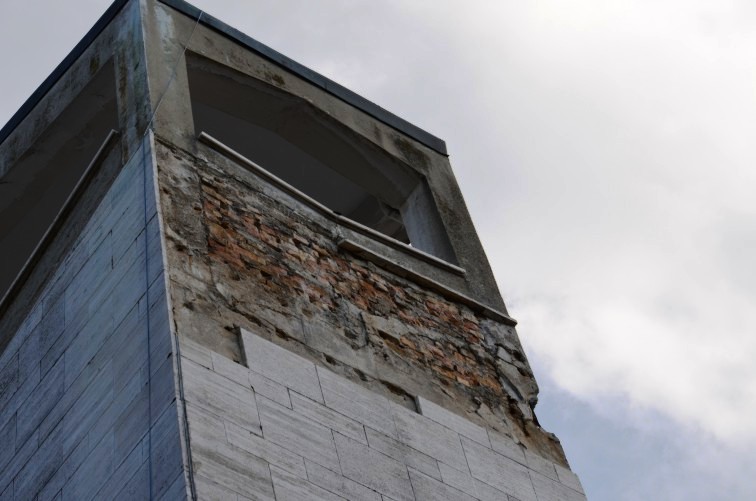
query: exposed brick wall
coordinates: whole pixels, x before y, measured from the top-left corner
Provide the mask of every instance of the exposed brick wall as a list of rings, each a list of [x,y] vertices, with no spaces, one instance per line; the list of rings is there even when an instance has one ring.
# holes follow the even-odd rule
[[[334,370],[401,401],[406,393],[426,395],[494,428],[510,434],[542,454],[564,463],[560,445],[537,425],[532,412],[538,390],[513,328],[489,319],[398,276],[338,249],[337,238],[343,230],[261,182],[252,174],[216,154],[211,163],[162,146],[158,151],[161,190],[166,210],[170,276],[174,289],[174,305],[178,332],[240,361],[241,357],[233,337],[236,326],[253,327],[303,355],[336,366]]]

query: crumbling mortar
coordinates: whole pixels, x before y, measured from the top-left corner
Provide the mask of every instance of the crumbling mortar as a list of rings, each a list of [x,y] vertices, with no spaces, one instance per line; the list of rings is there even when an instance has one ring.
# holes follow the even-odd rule
[[[333,229],[298,213],[236,175],[219,172],[217,168],[206,168],[206,162],[194,162],[202,165],[194,168],[201,209],[196,216],[209,250],[202,261],[210,271],[210,298],[234,314],[280,338],[306,346],[313,358],[337,360],[331,355],[314,350],[298,339],[252,313],[256,307],[246,298],[262,296],[279,298],[282,311],[299,311],[299,322],[310,318],[343,328],[343,338],[353,350],[373,352],[409,375],[423,370],[435,374],[435,383],[453,398],[462,394],[491,408],[504,410],[501,420],[519,423],[525,436],[544,437],[538,428],[532,428],[534,396],[525,394],[507,375],[512,373],[496,355],[500,346],[518,362],[524,359],[511,332],[487,319],[482,319],[466,307],[451,302],[373,264],[339,252],[333,238]],[[396,319],[406,325],[406,331],[398,337],[375,335],[363,316],[355,312]],[[229,261],[223,256],[237,248],[265,259],[270,263],[246,262],[241,258]],[[527,379],[532,378],[531,371],[508,364],[515,372]],[[238,284],[222,291],[230,275]],[[210,224],[217,224],[224,232],[213,235]],[[173,247],[172,252],[191,253],[192,249]],[[253,229],[274,239],[255,238]],[[229,238],[225,243],[212,241],[221,236]],[[284,291],[297,291],[282,298]],[[191,165],[182,161],[182,169]],[[530,391],[536,386],[526,385]]]

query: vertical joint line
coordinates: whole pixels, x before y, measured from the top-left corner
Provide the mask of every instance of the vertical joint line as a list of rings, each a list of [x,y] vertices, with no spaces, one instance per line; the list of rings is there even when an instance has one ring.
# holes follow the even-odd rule
[[[141,146],[142,150],[143,192],[144,224],[145,277],[146,327],[147,370],[148,412],[148,468],[149,499],[153,500],[153,488],[152,435],[152,422],[153,418],[151,385],[152,381],[151,358],[151,331],[149,281],[150,273],[148,217],[148,201],[147,186],[148,182],[147,165],[147,158],[145,142],[143,141]]]

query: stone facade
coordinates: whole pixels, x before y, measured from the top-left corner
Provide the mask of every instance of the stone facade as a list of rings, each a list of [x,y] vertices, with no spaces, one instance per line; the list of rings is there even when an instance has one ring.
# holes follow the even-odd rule
[[[530,452],[509,438],[465,419],[419,396],[420,413],[413,411],[243,329],[242,342],[248,368],[187,338],[182,344],[181,361],[194,466],[194,480],[199,499],[340,500],[380,501],[385,498],[400,501],[427,500],[480,501],[497,500],[544,501],[585,499],[578,477],[566,468]]]
[[[0,225],[0,250],[14,253],[13,267],[0,282],[0,501],[35,499],[432,500],[572,501],[586,498],[555,437],[540,427],[536,417],[537,385],[456,184],[442,141],[241,34],[180,0],[118,0],[77,49],[0,133],[0,176],[12,202],[0,206],[0,217],[42,208],[45,193],[56,192],[55,211],[28,223],[42,240],[33,250],[11,248]],[[354,192],[344,194],[313,176],[300,189],[244,155],[269,142],[287,146],[267,153],[323,172]],[[51,191],[53,166],[69,169],[82,181]],[[338,205],[351,196],[353,213],[343,214],[315,196],[316,192]],[[36,172],[44,173],[31,190],[14,182]],[[108,136],[86,169],[98,132]]]

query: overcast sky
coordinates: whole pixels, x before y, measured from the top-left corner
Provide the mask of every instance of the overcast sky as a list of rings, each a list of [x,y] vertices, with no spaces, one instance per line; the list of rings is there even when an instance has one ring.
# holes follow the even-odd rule
[[[519,332],[543,392],[537,411],[543,425],[562,439],[569,458],[592,500],[744,500],[756,497],[756,307],[756,3],[745,0],[499,0],[495,1],[407,0],[287,0],[283,1],[195,0],[193,4],[447,141],[454,169],[512,315],[520,321]],[[106,9],[108,0],[28,1],[0,0],[0,61],[2,65],[0,123],[5,122]]]

